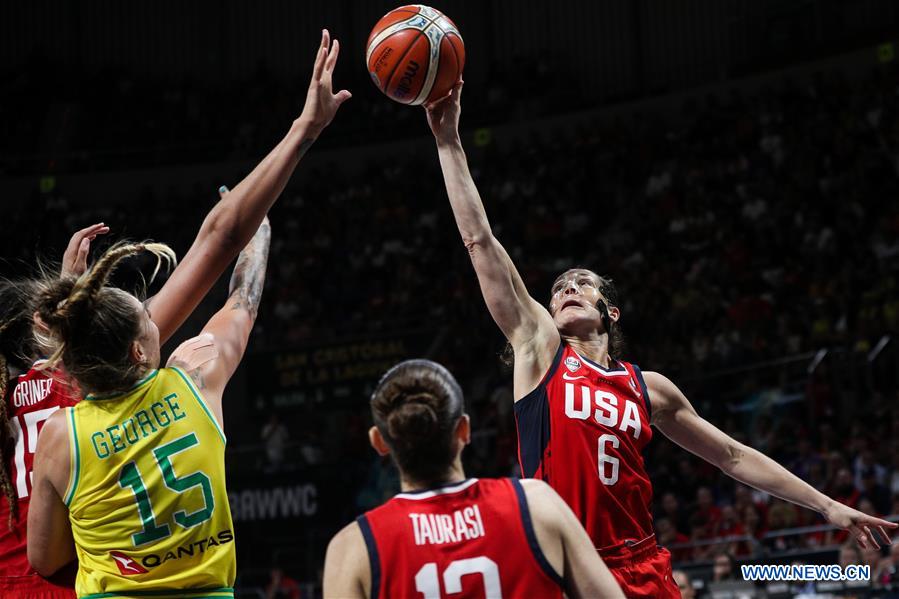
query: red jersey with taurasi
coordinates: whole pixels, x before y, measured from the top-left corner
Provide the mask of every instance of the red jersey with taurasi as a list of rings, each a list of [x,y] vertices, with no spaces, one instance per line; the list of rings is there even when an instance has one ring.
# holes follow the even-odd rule
[[[523,488],[517,480],[501,479],[469,479],[462,482],[418,492],[400,493],[386,503],[356,519],[365,539],[371,567],[372,597],[422,597],[429,599],[444,597],[562,597],[562,580],[547,561],[537,541]]]
[[[618,361],[608,370],[583,357],[563,341],[548,372],[537,388],[514,405],[519,439],[519,456],[523,476],[541,479],[549,483],[568,504],[582,523],[597,549],[608,549],[643,540],[653,534],[651,511],[652,487],[644,466],[642,451],[652,438],[649,398],[641,371],[636,365]]]
[[[31,492],[33,463],[39,432],[48,418],[58,409],[75,405],[77,400],[71,386],[61,379],[53,377],[51,373],[36,369],[43,361],[39,361],[26,373],[10,381],[10,388],[5,399],[15,445],[6,465],[12,484],[18,498],[18,516],[11,531],[8,526],[10,507],[5,497],[0,497],[0,577],[36,575],[27,559],[26,523]]]

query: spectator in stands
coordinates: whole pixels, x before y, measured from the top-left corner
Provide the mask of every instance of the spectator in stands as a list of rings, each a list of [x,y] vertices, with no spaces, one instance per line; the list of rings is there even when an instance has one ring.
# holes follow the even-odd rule
[[[681,599],[695,599],[696,593],[689,576],[682,570],[674,570],[672,574],[675,581],[681,594]]]
[[[276,566],[270,569],[270,578],[265,590],[265,599],[302,599],[300,584],[295,580],[287,576],[280,567]]]
[[[695,512],[701,516],[709,528],[712,534],[717,530],[722,516],[722,512],[720,508],[715,505],[713,495],[710,487],[703,486],[698,489],[696,495],[696,503]]]
[[[860,550],[854,542],[850,540],[842,545],[840,547],[838,562],[840,566],[844,569],[849,565],[858,565],[862,564],[862,555]]]
[[[876,582],[877,586],[883,587],[892,590],[899,590],[899,543],[890,546],[889,556],[882,559],[875,570],[872,570],[872,580]]]
[[[687,536],[677,531],[672,520],[666,517],[654,518],[656,537],[658,544],[667,548],[672,552],[672,562],[682,562],[690,559],[691,552],[689,548],[671,548],[671,545],[686,543],[690,540]]]
[[[891,507],[891,496],[889,490],[882,484],[878,480],[876,470],[873,466],[869,466],[864,471],[862,475],[862,486],[859,504],[861,506],[863,502],[868,501],[873,506],[874,510],[866,513],[877,514],[887,514]]]
[[[736,566],[734,558],[730,553],[721,553],[714,558],[712,582],[720,582],[737,579],[736,572]]]

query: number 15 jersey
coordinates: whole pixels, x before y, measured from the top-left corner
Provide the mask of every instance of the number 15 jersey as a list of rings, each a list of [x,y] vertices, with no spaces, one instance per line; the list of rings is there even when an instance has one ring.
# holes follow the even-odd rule
[[[154,597],[232,597],[236,568],[233,527],[225,486],[225,437],[204,400],[187,375],[176,367],[155,370],[127,392],[113,396],[88,396],[68,411],[68,419],[73,467],[64,501],[68,505],[79,565],[75,588],[80,597],[111,597],[136,593],[152,593]]]
[[[641,371],[636,365],[620,362],[607,369],[581,356],[562,340],[551,367],[538,387],[515,404],[514,409],[519,439],[519,458],[523,476],[541,479],[551,485],[578,517],[598,550],[612,549],[632,541],[640,541],[653,534],[651,511],[652,487],[644,466],[643,451],[652,438],[649,397]]]

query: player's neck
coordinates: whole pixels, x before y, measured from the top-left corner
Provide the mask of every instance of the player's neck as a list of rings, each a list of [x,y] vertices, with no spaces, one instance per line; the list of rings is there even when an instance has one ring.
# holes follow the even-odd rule
[[[590,360],[595,363],[606,368],[612,368],[613,362],[608,351],[608,336],[604,334],[597,337],[592,337],[588,339],[563,335],[562,337],[565,343],[572,347],[579,355]]]
[[[426,483],[409,478],[401,472],[401,492],[412,492],[425,490],[441,486],[445,486],[464,481],[466,477],[460,461],[458,458],[442,478],[436,481]]]

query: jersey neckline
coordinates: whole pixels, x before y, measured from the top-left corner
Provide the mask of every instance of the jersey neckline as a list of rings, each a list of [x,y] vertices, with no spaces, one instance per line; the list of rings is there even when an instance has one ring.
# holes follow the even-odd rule
[[[479,479],[475,478],[469,478],[459,482],[447,483],[424,489],[413,491],[402,492],[394,496],[394,498],[403,499],[419,500],[431,498],[440,495],[444,495],[456,493],[466,489],[477,483]]]
[[[133,392],[154,378],[158,373],[160,369],[154,369],[143,378],[132,386],[132,387],[124,391],[120,391],[97,395],[91,394],[84,395],[84,400],[105,400],[123,396]]]

